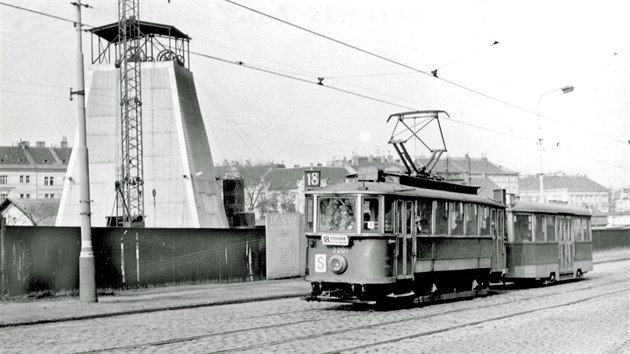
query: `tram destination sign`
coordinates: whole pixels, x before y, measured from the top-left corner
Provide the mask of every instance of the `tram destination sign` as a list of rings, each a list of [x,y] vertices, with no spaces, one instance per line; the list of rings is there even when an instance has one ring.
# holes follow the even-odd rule
[[[340,246],[348,246],[349,244],[349,239],[348,235],[326,234],[322,234],[321,238],[322,242],[325,245]]]

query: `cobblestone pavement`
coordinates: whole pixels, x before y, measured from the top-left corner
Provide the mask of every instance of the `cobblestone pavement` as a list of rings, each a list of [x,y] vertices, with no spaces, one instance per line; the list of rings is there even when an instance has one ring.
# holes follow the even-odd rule
[[[249,352],[253,353],[270,352],[478,352],[503,353],[507,351],[534,353],[630,353],[630,260],[600,264],[584,280],[545,287],[510,290],[504,294],[464,301],[387,311],[379,311],[342,304],[310,303],[295,299],[287,299],[147,313],[55,323],[1,328],[0,333],[0,352],[165,352]]]

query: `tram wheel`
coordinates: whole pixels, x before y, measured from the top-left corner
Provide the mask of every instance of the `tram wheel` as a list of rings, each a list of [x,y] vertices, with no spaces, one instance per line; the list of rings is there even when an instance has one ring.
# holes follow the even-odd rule
[[[547,284],[551,284],[555,283],[556,280],[555,273],[551,273],[547,281]]]
[[[578,269],[576,273],[576,278],[578,279],[583,278],[583,272],[580,270],[582,269]]]

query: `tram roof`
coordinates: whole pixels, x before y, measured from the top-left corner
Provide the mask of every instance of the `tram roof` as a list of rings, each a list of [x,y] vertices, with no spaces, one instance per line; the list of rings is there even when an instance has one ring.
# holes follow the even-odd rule
[[[493,200],[476,195],[431,189],[413,187],[389,182],[350,182],[338,184],[330,185],[316,189],[307,191],[306,194],[386,194],[413,197],[433,199],[442,199],[456,201],[471,202],[491,205],[499,207],[504,207],[504,205]]]
[[[537,203],[526,201],[522,201],[509,208],[508,207],[508,211],[519,212],[535,213],[556,214],[567,214],[576,215],[591,216],[591,212],[589,210],[582,208],[559,204],[549,204]]]

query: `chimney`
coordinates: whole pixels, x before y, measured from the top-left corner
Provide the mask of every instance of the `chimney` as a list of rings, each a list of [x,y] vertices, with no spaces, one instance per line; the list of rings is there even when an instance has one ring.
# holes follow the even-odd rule
[[[67,137],[65,136],[63,136],[60,145],[61,148],[67,148],[68,146]]]
[[[39,148],[45,148],[45,142],[43,141],[36,141],[36,147]]]

